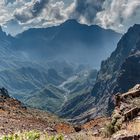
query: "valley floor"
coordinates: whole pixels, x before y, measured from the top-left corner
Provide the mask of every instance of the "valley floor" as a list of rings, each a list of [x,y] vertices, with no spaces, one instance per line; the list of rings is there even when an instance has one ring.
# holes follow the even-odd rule
[[[64,106],[68,100],[68,97],[71,91],[65,87],[65,85],[72,82],[77,79],[77,76],[73,76],[69,78],[68,79],[58,86],[58,88],[63,89],[61,90],[65,91],[64,100],[59,110],[60,111]]]

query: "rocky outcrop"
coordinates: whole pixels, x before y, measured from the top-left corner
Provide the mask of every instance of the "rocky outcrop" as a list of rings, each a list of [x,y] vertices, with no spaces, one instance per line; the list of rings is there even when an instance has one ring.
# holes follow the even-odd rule
[[[127,92],[122,94],[120,93],[116,95],[115,96],[115,109],[112,114],[111,118],[111,122],[110,122],[109,126],[111,126],[111,132],[114,133],[122,129],[123,124],[126,122],[128,123],[128,121],[132,121],[133,119],[138,117],[140,110],[140,85],[136,85],[135,87],[131,89]],[[127,127],[124,128],[127,129]]]
[[[128,92],[121,94],[119,94],[115,95],[116,105],[115,109],[114,114],[118,114],[123,117],[123,119],[124,121],[131,120],[136,117],[137,117],[137,116],[140,111],[140,86],[139,84],[137,85],[133,88],[128,91]]]
[[[17,114],[21,112],[21,111],[25,111],[26,109],[26,107],[19,101],[9,96],[8,91],[4,88],[0,88],[0,112],[3,112],[5,114]]]
[[[140,139],[140,135],[135,134],[137,135],[132,135],[124,136],[120,136],[116,138],[112,138],[112,140],[139,140]]]
[[[130,54],[123,64],[122,63],[121,69],[119,73],[119,76],[117,80],[118,86],[119,91],[121,92],[125,92],[130,88],[131,88],[136,84],[140,83],[140,42],[137,43],[137,48]]]
[[[4,88],[1,88],[0,91],[0,135],[5,134],[9,134],[21,131],[21,132],[26,131],[35,130],[39,131],[44,132],[44,131],[50,134],[62,133],[66,134],[70,133],[75,132],[73,126],[67,123],[53,115],[47,112],[45,112],[30,108],[26,108],[21,102],[16,99],[13,98],[8,95],[8,91]]]

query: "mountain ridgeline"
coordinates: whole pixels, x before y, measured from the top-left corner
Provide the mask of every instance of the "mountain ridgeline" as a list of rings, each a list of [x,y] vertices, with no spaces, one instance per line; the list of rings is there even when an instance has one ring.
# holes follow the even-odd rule
[[[111,106],[110,106],[113,99],[112,98],[113,94],[115,94],[119,92],[122,93],[127,91],[131,88],[140,83],[140,57],[140,25],[135,25],[128,30],[128,31],[122,38],[119,42],[116,50],[111,54],[110,58],[105,61],[103,61],[101,65],[101,69],[98,74],[96,83],[92,91],[92,95],[97,97],[95,103],[97,103],[97,106],[101,106],[104,102],[108,100],[108,105],[107,103],[104,107],[106,106],[108,111],[110,111]]]
[[[123,93],[127,91],[135,85],[140,83],[140,25],[135,25],[129,29],[127,33],[120,39],[121,35],[110,30],[103,29],[98,26],[89,26],[80,24],[74,20],[70,20],[58,26],[40,29],[30,29],[14,37],[8,36],[1,30],[0,33],[0,60],[1,64],[0,69],[0,85],[8,90],[10,95],[18,99],[28,106],[52,112],[73,122],[84,122],[96,117],[110,114],[114,107],[113,100],[113,96],[119,92]],[[101,67],[98,73],[96,69],[98,69],[101,61]],[[108,59],[109,54],[114,51]],[[116,44],[117,44],[117,48],[115,49]],[[102,61],[102,60],[107,59],[108,60]]]
[[[128,31],[121,39],[118,44],[116,49],[111,55],[108,59],[102,62],[100,71],[98,73],[96,81],[90,96],[88,94],[88,102],[86,102],[83,98],[84,106],[81,106],[81,109],[86,111],[82,117],[83,112],[81,115],[82,116],[75,118],[80,121],[84,119],[87,120],[99,116],[103,116],[107,114],[109,115],[114,107],[113,100],[113,96],[118,93],[122,93],[127,91],[135,85],[140,83],[140,25],[136,24],[128,30]]]
[[[83,97],[90,96],[91,89],[93,88],[97,74],[97,70],[99,67],[101,60],[107,58],[110,52],[111,52],[116,48],[114,48],[121,36],[122,35],[111,30],[106,30],[100,27],[95,25],[91,26],[83,25],[74,20],[68,20],[62,24],[54,27],[34,29],[30,29],[14,37],[7,35],[0,28],[0,83],[1,87],[5,87],[9,92],[10,96],[11,96],[21,101],[26,105],[32,107],[37,108],[55,113],[60,116],[71,118],[71,117],[79,115],[81,112],[81,107],[83,103],[82,100],[89,101]]]
[[[58,26],[54,27],[44,28],[34,29],[30,29],[16,36],[16,40],[14,40],[13,45],[13,49],[20,50],[18,51],[22,51],[31,59],[37,59],[46,61],[49,60],[53,60],[57,59],[62,60],[66,60],[70,62],[84,63],[89,64],[95,68],[99,68],[101,61],[108,57],[109,55],[115,48],[114,48],[121,36],[122,35],[111,30],[106,30],[100,27],[95,25],[91,26],[83,25],[74,20],[69,20]]]

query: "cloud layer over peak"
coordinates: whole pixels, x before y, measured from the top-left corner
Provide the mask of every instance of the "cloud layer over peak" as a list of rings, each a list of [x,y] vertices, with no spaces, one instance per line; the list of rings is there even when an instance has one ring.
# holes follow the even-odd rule
[[[82,22],[90,23],[94,23],[94,19],[96,18],[96,14],[100,11],[103,10],[102,7],[102,6],[104,2],[104,0],[77,0],[75,1],[75,5],[74,9],[71,14],[71,17],[77,19]]]
[[[140,0],[4,0],[0,1],[0,25],[1,25],[6,28],[4,29],[14,34],[17,33],[10,29],[13,27],[13,23],[16,23],[16,27],[18,24],[18,32],[29,28],[36,27],[44,27],[53,26],[61,23],[69,19],[75,19],[81,23],[87,24],[89,25],[96,24],[102,26],[102,27],[112,29],[118,32],[126,32],[127,29],[134,24],[139,23],[140,23]]]

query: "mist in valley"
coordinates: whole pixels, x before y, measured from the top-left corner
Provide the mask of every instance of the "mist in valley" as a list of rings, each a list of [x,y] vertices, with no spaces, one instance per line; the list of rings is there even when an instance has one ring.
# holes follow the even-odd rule
[[[111,30],[105,30],[98,26],[89,26],[80,24],[74,20],[70,20],[58,26],[47,28],[30,29],[14,37],[8,36],[3,32],[1,31],[2,36],[0,40],[4,44],[1,44],[2,55],[0,56],[1,60],[0,75],[0,84],[8,90],[10,95],[15,98],[21,101],[28,106],[33,107],[54,113],[60,116],[70,117],[70,112],[64,107],[71,106],[70,110],[77,113],[77,108],[74,108],[81,102],[77,102],[76,106],[71,105],[73,101],[77,100],[78,98],[90,93],[95,83],[98,70],[100,69],[101,61],[106,59],[116,47],[117,43],[121,36],[122,35]]]

